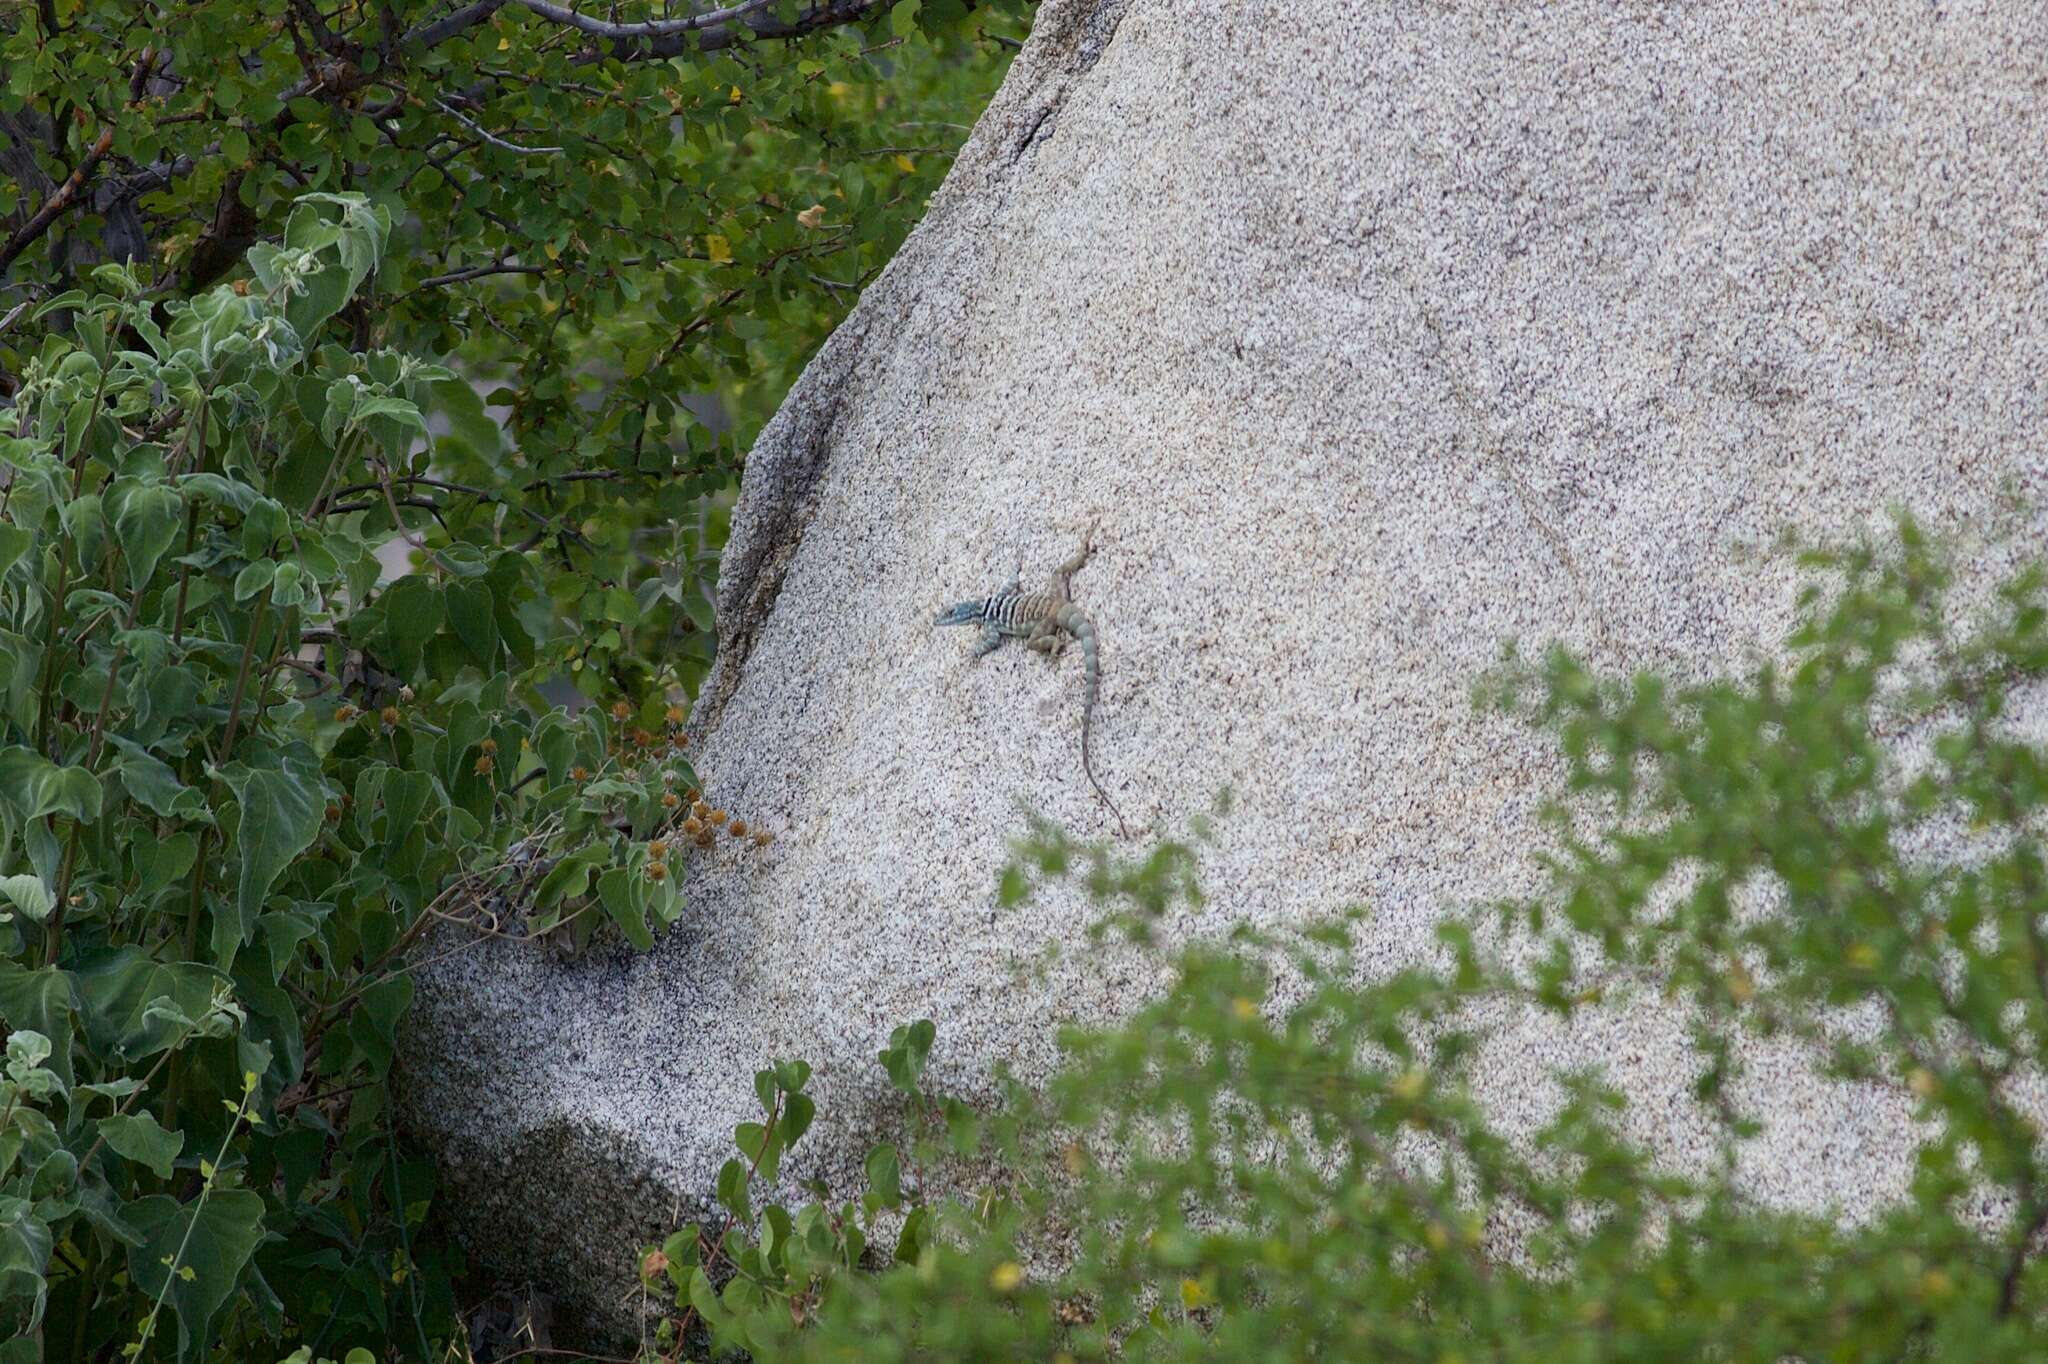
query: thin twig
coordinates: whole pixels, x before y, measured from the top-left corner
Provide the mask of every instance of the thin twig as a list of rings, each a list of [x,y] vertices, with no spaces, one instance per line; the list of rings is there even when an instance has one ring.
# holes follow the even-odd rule
[[[412,292],[491,276],[512,274],[541,275],[548,273],[552,267],[514,263],[501,260],[488,265],[472,267],[429,277],[420,281]]]
[[[533,147],[516,144],[489,132],[463,114],[445,100],[437,97],[435,101],[437,106],[455,118],[488,143],[501,149],[520,154],[559,154],[564,150],[562,146]]]

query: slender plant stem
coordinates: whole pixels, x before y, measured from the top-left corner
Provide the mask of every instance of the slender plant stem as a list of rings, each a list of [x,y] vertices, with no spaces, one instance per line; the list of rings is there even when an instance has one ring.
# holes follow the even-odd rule
[[[163,1304],[184,1263],[184,1257],[233,1138],[248,1114],[249,1102],[255,1091],[253,1086],[247,1088],[223,1139],[221,1146],[212,1164],[213,1172],[204,1179],[183,1236],[168,1268],[163,1287],[158,1293],[150,1314],[144,1323],[134,1351],[135,1357],[140,1358],[149,1344]]]

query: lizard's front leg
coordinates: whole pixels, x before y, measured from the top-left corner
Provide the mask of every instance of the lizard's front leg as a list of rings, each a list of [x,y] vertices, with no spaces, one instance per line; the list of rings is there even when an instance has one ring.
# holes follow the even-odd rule
[[[1071,601],[1071,577],[1085,565],[1091,553],[1093,535],[1099,523],[1098,519],[1091,522],[1080,546],[1072,557],[1054,570],[1053,576],[1062,600]]]
[[[1000,647],[1003,637],[1000,630],[993,624],[984,624],[980,642],[971,657],[978,660]]]

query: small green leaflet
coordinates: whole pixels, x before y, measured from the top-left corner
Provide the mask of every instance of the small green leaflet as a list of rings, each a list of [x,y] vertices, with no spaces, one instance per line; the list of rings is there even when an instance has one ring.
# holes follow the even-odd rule
[[[123,1156],[148,1166],[159,1178],[168,1179],[172,1173],[173,1163],[183,1146],[184,1136],[178,1132],[168,1132],[159,1125],[155,1117],[147,1112],[101,1118],[96,1127],[112,1149]]]

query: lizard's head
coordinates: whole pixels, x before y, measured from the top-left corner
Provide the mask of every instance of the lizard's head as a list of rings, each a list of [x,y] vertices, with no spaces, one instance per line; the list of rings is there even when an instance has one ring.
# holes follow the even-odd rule
[[[938,626],[952,626],[972,623],[980,619],[983,606],[982,601],[966,601],[951,605],[937,614],[933,623]]]

